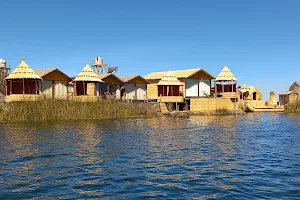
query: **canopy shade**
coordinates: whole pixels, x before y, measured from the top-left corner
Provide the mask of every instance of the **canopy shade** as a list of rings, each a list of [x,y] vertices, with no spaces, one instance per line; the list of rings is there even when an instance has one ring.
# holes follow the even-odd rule
[[[217,75],[216,81],[237,81],[237,79],[226,65],[224,67],[218,76]]]
[[[172,71],[169,70],[162,78],[158,83],[157,85],[170,85],[168,86],[173,85],[183,85],[172,72]]]
[[[22,58],[22,60],[19,66],[17,66],[15,70],[9,74],[10,75],[5,78],[6,80],[9,79],[41,79],[41,77],[35,73],[27,63],[26,63],[24,58]]]
[[[99,82],[103,82],[98,76],[95,72],[94,72],[89,64],[87,64],[80,72],[75,78],[74,81],[82,81]]]

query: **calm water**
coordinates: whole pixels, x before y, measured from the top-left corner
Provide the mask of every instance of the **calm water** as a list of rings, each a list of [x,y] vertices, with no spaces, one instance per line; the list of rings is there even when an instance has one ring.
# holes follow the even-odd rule
[[[248,114],[240,116],[212,117],[193,117],[189,119],[160,118],[154,119],[131,119],[96,121],[87,121],[46,124],[0,124],[0,199],[8,199],[75,198],[140,199],[144,198],[199,199],[215,198],[220,199],[260,199],[264,198],[285,199],[300,199],[300,115],[274,114]]]

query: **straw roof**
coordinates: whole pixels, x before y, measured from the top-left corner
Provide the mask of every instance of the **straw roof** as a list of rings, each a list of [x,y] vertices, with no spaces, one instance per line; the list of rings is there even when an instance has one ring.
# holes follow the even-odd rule
[[[174,75],[178,78],[188,78],[197,73],[201,71],[202,71],[210,77],[212,79],[216,78],[210,74],[206,71],[201,68],[193,68],[195,69],[179,70],[172,71]],[[163,78],[163,77],[166,73],[166,71],[162,72],[153,72],[143,77],[146,79],[149,80],[159,80]]]
[[[293,91],[283,91],[278,94],[280,95],[289,95],[294,93],[297,94],[297,92]]]
[[[47,75],[55,71],[57,71],[63,75],[64,76],[71,81],[73,79],[71,78],[67,75],[61,71],[57,68],[48,68],[46,69],[34,70],[34,72],[42,78]]]
[[[226,65],[224,67],[218,76],[217,75],[216,81],[237,81],[237,79]]]
[[[241,89],[247,89],[249,87],[245,84],[244,83],[241,87]]]
[[[299,88],[300,86],[300,81],[296,81],[294,82]]]
[[[99,75],[94,72],[89,64],[87,64],[80,72],[75,78],[73,81],[83,81],[100,82],[104,82],[97,76]]]
[[[158,83],[157,85],[182,85],[182,84],[170,69],[162,78]]]
[[[126,83],[136,78],[140,78],[142,80],[146,83],[149,83],[147,80],[139,75],[132,75],[130,76],[119,76],[119,79],[122,80],[123,83]]]
[[[41,79],[41,77],[35,73],[27,63],[26,63],[24,58],[23,57],[21,63],[17,66],[15,70],[8,75],[5,79]]]

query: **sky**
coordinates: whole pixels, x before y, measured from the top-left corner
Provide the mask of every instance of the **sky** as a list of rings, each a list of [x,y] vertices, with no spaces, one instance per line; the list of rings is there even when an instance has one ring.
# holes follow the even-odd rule
[[[186,1],[178,0],[80,0],[53,0],[49,1],[31,0],[0,0],[0,57],[4,58],[13,70],[21,62],[21,58],[25,56],[26,61],[33,69],[58,68],[70,76],[76,76],[87,63],[93,64],[93,59],[97,56],[103,57],[104,63],[118,67],[117,75],[129,75],[138,74],[143,76],[151,72],[195,68],[202,68],[216,77],[226,64],[238,79],[238,85],[246,84],[256,86],[262,90],[264,99],[268,99],[270,91],[278,92],[287,90],[294,81],[300,81],[300,0],[254,0],[250,1],[230,0],[190,0]]]

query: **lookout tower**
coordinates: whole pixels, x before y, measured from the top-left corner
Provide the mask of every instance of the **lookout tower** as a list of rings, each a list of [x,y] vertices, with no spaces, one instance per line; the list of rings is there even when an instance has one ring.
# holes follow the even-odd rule
[[[3,102],[4,100],[4,96],[6,89],[6,83],[5,79],[9,74],[10,69],[11,68],[7,67],[6,62],[3,58],[0,58],[0,102]]]
[[[97,74],[112,73],[116,72],[118,69],[118,67],[109,67],[109,65],[103,63],[103,59],[99,56],[94,59],[94,63],[93,68],[94,70]]]
[[[96,73],[98,74],[107,73],[108,68],[108,64],[104,64],[103,61],[103,59],[102,58],[98,56],[98,58],[97,56],[94,60],[94,64],[93,67]]]

